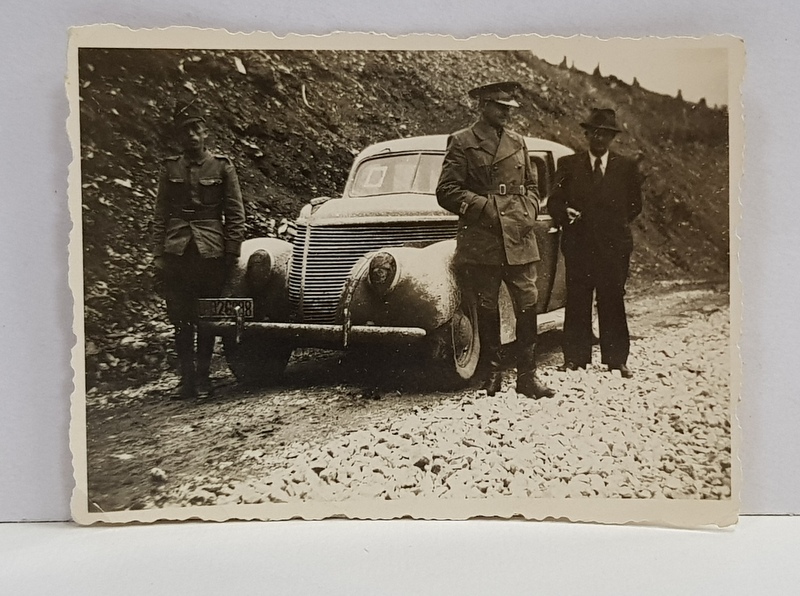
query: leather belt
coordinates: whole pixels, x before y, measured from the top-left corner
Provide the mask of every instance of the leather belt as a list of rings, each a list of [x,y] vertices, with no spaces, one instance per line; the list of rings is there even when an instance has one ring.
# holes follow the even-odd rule
[[[494,194],[503,196],[509,194],[518,194],[523,195],[527,194],[527,187],[524,185],[513,185],[499,184],[496,188],[486,189],[482,191],[475,191],[479,194]]]
[[[216,220],[220,219],[220,214],[217,210],[199,209],[201,210],[193,209],[179,209],[171,212],[171,217],[187,221],[204,220]]]

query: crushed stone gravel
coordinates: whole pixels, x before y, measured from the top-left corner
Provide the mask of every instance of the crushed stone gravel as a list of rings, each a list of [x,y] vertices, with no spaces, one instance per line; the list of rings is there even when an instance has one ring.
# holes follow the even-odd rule
[[[731,457],[729,309],[708,307],[684,315],[680,324],[663,326],[658,333],[633,341],[629,363],[635,378],[626,380],[596,364],[585,370],[560,372],[551,367],[540,369],[540,377],[557,392],[553,399],[532,400],[518,395],[510,385],[492,398],[473,391],[432,407],[419,407],[406,416],[373,424],[315,445],[300,441],[289,443],[277,451],[245,450],[233,457],[252,460],[254,473],[245,479],[231,481],[208,473],[157,495],[148,506],[277,503],[305,501],[343,501],[356,498],[396,500],[423,497],[482,499],[494,497],[564,498],[598,497],[619,498],[727,499],[731,496]]]

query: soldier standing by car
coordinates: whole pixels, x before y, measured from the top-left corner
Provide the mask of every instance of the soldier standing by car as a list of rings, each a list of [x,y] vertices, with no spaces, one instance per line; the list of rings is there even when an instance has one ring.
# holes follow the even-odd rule
[[[499,293],[501,282],[505,282],[513,302],[516,318],[517,392],[535,398],[555,395],[536,376],[535,348],[537,337],[537,263],[540,259],[534,228],[539,208],[539,198],[536,171],[532,168],[523,137],[506,128],[511,107],[520,107],[514,96],[522,88],[517,82],[498,82],[474,88],[468,94],[478,100],[480,116],[476,124],[450,135],[436,193],[441,206],[459,216],[455,262],[468,299],[477,300],[479,338],[482,353],[490,368],[482,388],[491,396],[501,389]]]
[[[220,295],[227,275],[237,261],[244,235],[245,212],[235,167],[229,157],[211,152],[206,146],[208,135],[205,118],[195,99],[178,103],[174,117],[174,131],[184,153],[164,160],[155,206],[154,229],[154,264],[167,306],[168,318],[175,328],[175,346],[179,363],[181,380],[175,397],[181,399],[210,395],[209,370],[216,336],[198,327],[196,299]],[[195,361],[195,334],[197,342]]]
[[[630,342],[624,302],[625,287],[633,244],[630,224],[642,210],[642,180],[636,161],[609,151],[612,141],[621,130],[617,127],[615,110],[607,109],[593,109],[588,120],[582,123],[589,149],[559,159],[554,190],[549,200],[550,213],[556,222],[562,226],[562,249],[566,267],[566,298],[563,349],[565,370],[584,368],[591,362],[593,293],[596,292],[602,362],[626,378],[633,376],[627,365]]]

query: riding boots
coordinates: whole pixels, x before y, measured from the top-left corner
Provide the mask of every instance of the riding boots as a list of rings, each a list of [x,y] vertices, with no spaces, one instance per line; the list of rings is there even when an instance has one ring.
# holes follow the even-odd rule
[[[537,314],[535,310],[521,310],[517,316],[516,334],[517,338],[517,381],[516,390],[518,394],[523,394],[528,397],[536,399],[543,397],[551,397],[555,395],[554,391],[542,383],[536,374],[536,357],[537,323]]]
[[[482,356],[487,370],[485,379],[481,387],[489,396],[493,396],[502,388],[502,369],[500,357],[500,317],[497,308],[490,309],[480,308],[478,314],[478,325]]]
[[[196,395],[196,373],[194,359],[194,330],[192,325],[188,323],[176,325],[175,338],[175,346],[178,358],[179,368],[181,379],[173,399],[193,399]]]
[[[209,376],[211,362],[216,336],[207,332],[202,326],[198,328],[197,337],[197,374],[196,378],[197,396],[201,398],[210,397],[213,391]]]

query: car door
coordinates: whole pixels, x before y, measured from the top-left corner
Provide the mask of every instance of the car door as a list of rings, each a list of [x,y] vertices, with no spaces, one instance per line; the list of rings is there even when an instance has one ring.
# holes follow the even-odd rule
[[[565,288],[563,257],[559,249],[560,232],[555,224],[547,209],[547,199],[552,189],[555,171],[555,162],[551,151],[533,150],[529,152],[532,165],[536,168],[538,176],[539,193],[542,198],[540,212],[535,226],[535,230],[540,256],[540,261],[538,267],[537,287],[539,295],[537,312],[548,312],[563,306],[565,299]]]

